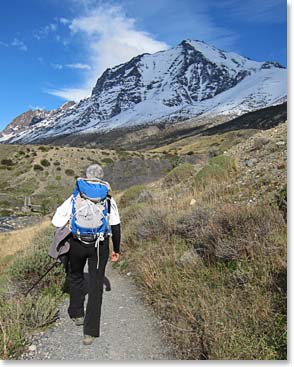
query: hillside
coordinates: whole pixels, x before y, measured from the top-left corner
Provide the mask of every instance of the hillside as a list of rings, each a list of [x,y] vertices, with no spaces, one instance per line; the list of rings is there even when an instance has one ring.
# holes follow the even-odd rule
[[[1,163],[0,167],[2,174],[0,178],[0,205],[1,215],[24,214],[21,209],[24,204],[25,196],[30,196],[32,205],[40,205],[39,214],[45,214],[51,211],[67,197],[71,194],[76,177],[84,176],[86,167],[94,162],[102,164],[105,171],[105,177],[111,182],[113,190],[120,190],[135,184],[145,183],[159,178],[173,168],[174,156],[168,156],[158,153],[121,151],[63,147],[28,145],[0,145]]]
[[[149,302],[160,316],[165,332],[173,342],[179,359],[247,360],[287,359],[287,226],[287,124],[283,123],[271,129],[260,132],[232,147],[224,154],[213,157],[202,167],[184,164],[180,165],[155,184],[130,188],[121,196],[120,205],[125,230],[123,235],[124,251],[119,267],[124,272],[131,272]]]
[[[252,112],[222,124],[219,120],[215,126],[213,121],[208,122],[200,128],[194,125],[192,120],[187,124],[163,128],[147,132],[144,129],[123,135],[118,135],[116,140],[114,135],[104,136],[100,149],[79,147],[39,145],[6,145],[0,144],[1,162],[0,168],[3,173],[0,178],[0,208],[2,215],[25,213],[21,211],[26,196],[30,196],[32,204],[40,205],[39,212],[44,213],[50,212],[65,198],[70,194],[75,178],[84,175],[85,169],[90,163],[97,162],[103,165],[107,179],[111,182],[113,191],[122,190],[134,185],[143,184],[155,181],[164,176],[180,163],[185,163],[195,164],[199,167],[206,163],[209,157],[221,154],[240,142],[245,141],[263,129],[268,129],[286,120],[287,113],[286,104],[283,104]],[[106,145],[117,148],[116,150],[104,149]],[[96,136],[96,145],[100,143]],[[131,149],[125,150],[120,147]]]

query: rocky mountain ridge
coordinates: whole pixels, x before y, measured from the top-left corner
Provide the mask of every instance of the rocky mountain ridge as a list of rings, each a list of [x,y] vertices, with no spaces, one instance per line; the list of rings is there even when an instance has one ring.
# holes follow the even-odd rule
[[[195,117],[226,115],[234,117],[244,113],[284,102],[286,98],[286,68],[275,62],[257,62],[232,52],[226,52],[200,41],[184,40],[177,46],[171,49],[153,54],[145,54],[136,56],[128,62],[106,70],[98,80],[92,91],[92,95],[76,104],[71,103],[64,105],[58,109],[37,117],[22,129],[14,124],[7,127],[1,134],[0,142],[20,143],[43,142],[53,137],[71,134],[78,134],[109,131],[113,129],[166,122],[173,123]]]

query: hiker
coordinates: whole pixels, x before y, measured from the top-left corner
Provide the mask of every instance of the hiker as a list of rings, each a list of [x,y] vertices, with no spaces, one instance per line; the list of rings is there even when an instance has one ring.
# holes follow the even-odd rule
[[[106,266],[109,256],[109,239],[111,235],[113,246],[111,257],[112,262],[118,261],[120,252],[120,219],[118,209],[115,201],[109,194],[110,187],[108,183],[102,180],[104,173],[102,167],[95,163],[86,169],[86,179],[77,179],[73,194],[56,210],[51,223],[60,229],[62,241],[66,239],[64,246],[68,251],[70,273],[70,302],[68,310],[69,315],[74,321],[76,325],[83,325],[84,333],[83,345],[92,345],[94,338],[100,336],[100,323],[103,287]],[[84,311],[85,290],[84,285],[84,268],[87,261],[88,263],[89,282],[88,289],[88,299],[85,316]],[[93,232],[93,228],[85,229],[90,222],[99,227],[99,232]],[[50,256],[57,258],[56,252],[58,248],[55,244]]]

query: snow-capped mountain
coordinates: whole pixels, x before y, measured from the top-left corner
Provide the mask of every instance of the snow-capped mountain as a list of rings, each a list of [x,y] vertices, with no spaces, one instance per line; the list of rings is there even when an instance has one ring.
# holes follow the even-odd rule
[[[30,123],[23,128],[9,125],[2,133],[1,142],[18,142],[25,143],[41,141],[56,136],[80,133],[101,132],[117,128],[168,121],[174,122],[194,117],[213,116],[223,114],[234,116],[275,104],[282,103],[286,98],[286,69],[276,62],[257,62],[241,56],[235,53],[222,51],[201,41],[185,40],[174,48],[152,54],[145,54],[135,57],[128,62],[106,70],[98,80],[90,97],[83,100],[76,104],[70,104],[53,111],[44,113],[43,118],[39,117],[34,123]]]

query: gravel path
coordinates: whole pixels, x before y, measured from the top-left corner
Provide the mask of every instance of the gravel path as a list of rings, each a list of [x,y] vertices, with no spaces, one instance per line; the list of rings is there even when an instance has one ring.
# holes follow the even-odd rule
[[[83,336],[83,326],[77,327],[67,315],[68,300],[64,301],[60,306],[60,318],[51,329],[45,332],[35,334],[31,338],[30,345],[20,359],[31,360],[44,360],[46,359],[57,360],[168,360],[173,359],[171,349],[167,344],[163,342],[163,335],[160,333],[159,322],[156,318],[150,306],[144,304],[140,297],[137,289],[130,278],[121,276],[109,263],[106,274],[111,283],[112,290],[104,293],[103,297],[101,325],[101,333],[100,337],[95,339],[94,343],[90,346],[85,346],[82,344]]]

